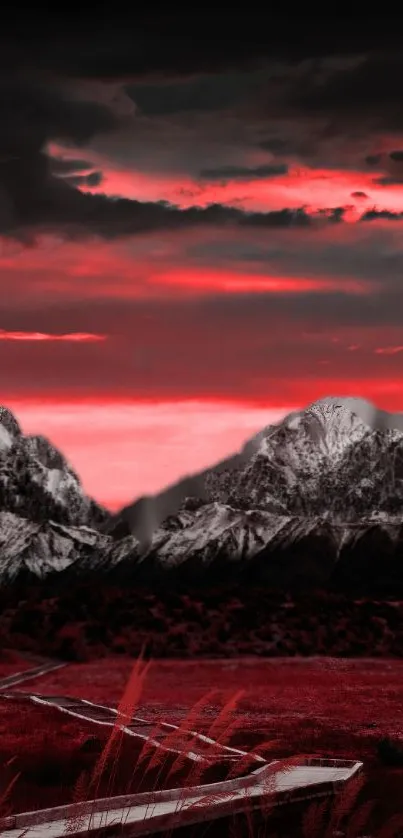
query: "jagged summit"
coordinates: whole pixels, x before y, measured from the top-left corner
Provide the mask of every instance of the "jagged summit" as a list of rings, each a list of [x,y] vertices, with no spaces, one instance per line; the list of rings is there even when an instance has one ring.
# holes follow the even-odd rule
[[[322,399],[312,403],[304,410],[289,415],[282,421],[281,426],[294,433],[294,441],[289,443],[295,445],[298,433],[305,445],[309,444],[313,445],[314,453],[323,457],[340,458],[347,447],[362,438],[370,429],[370,425],[364,421],[360,414],[353,410],[340,399]]]
[[[11,411],[6,406],[0,406],[0,450],[3,448],[9,448],[12,444],[14,440],[22,436],[22,432],[17,420]]]
[[[358,414],[347,405],[343,404],[342,400],[331,399],[321,399],[310,404],[301,414],[308,418],[313,416],[321,426],[329,428],[339,426],[350,425],[350,418],[352,415],[360,418]]]
[[[358,397],[351,397],[329,396],[314,402],[305,409],[308,411],[316,406],[324,405],[329,408],[339,407],[357,415],[363,423],[373,430],[380,430],[395,429],[403,432],[403,413],[385,411],[378,408],[371,401]]]

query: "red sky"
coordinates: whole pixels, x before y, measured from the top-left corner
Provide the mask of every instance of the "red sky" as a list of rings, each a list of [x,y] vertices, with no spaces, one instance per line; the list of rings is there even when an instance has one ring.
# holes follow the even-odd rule
[[[206,67],[201,53],[179,70],[167,56],[165,67],[150,65],[128,72],[72,68],[67,59],[56,70],[55,53],[50,54],[46,71],[14,74],[0,92],[0,268],[0,370],[2,401],[14,411],[25,432],[46,434],[70,459],[89,493],[112,509],[221,458],[266,424],[324,395],[355,395],[373,400],[381,408],[403,411],[403,126],[389,58],[358,50],[347,57],[262,59],[261,65]],[[383,93],[372,83],[375,62]],[[21,118],[20,100],[33,106]]]

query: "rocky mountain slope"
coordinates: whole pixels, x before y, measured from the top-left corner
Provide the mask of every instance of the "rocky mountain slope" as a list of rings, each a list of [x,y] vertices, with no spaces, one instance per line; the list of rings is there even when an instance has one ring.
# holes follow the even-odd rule
[[[78,575],[108,573],[116,579],[151,585],[181,579],[193,584],[228,584],[236,579],[278,587],[329,587],[382,591],[403,589],[403,416],[383,413],[362,400],[329,398],[316,402],[303,411],[292,413],[277,425],[267,427],[249,441],[238,454],[197,475],[185,478],[155,497],[145,497],[111,517],[83,494],[77,477],[60,454],[41,437],[23,437],[12,414],[4,409],[0,419],[0,579],[4,583],[41,578],[64,580]]]
[[[400,464],[403,450],[403,414],[389,414],[360,399],[330,397],[315,402],[303,411],[291,413],[280,424],[268,426],[246,443],[241,452],[196,475],[186,477],[158,495],[141,498],[109,520],[106,526],[108,531],[135,535],[147,549],[157,528],[189,497],[197,498],[203,503],[215,501],[244,509],[263,509],[268,512],[305,516],[322,515],[345,521],[355,520],[364,514],[378,515],[398,513],[401,508],[403,468]]]
[[[97,527],[107,519],[109,514],[83,492],[79,478],[67,462],[63,455],[43,436],[24,436],[15,417],[6,407],[0,407],[0,510],[11,512],[25,520],[46,524],[51,520],[64,524],[83,525]]]

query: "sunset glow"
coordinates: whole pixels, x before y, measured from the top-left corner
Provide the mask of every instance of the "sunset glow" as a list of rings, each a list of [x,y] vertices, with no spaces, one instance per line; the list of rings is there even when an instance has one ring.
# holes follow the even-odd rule
[[[63,33],[41,45],[40,57],[10,57],[9,77],[1,90],[0,155],[0,335],[2,403],[14,410],[25,432],[46,434],[71,460],[88,492],[113,509],[232,452],[249,436],[286,413],[327,395],[357,395],[386,409],[403,411],[403,129],[400,94],[392,80],[400,78],[401,53],[386,53],[362,42],[324,46],[322,35],[307,47],[306,25],[303,33],[277,33],[269,48],[228,37],[212,60],[194,43],[158,41],[126,51],[118,37],[105,45],[95,33],[89,49],[77,33]]]

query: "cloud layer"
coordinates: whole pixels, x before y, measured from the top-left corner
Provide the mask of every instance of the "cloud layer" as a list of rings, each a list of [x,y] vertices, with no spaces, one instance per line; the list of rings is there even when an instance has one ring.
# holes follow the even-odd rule
[[[79,26],[60,25],[49,16],[47,33],[26,17],[16,29],[0,32],[0,212],[0,301],[1,385],[4,402],[35,403],[78,405],[80,401],[107,404],[115,422],[121,404],[184,404],[190,400],[235,406],[233,411],[296,407],[328,393],[363,396],[390,410],[402,410],[403,136],[400,81],[403,64],[398,25],[367,21],[281,20],[265,29],[254,16],[216,13],[214,20],[192,8],[192,22],[186,10],[178,17],[138,10],[135,26],[119,24],[113,14],[102,22],[82,15]],[[171,408],[167,438],[153,437],[157,460],[166,455],[176,432]],[[105,473],[113,472],[113,448],[105,447]]]

